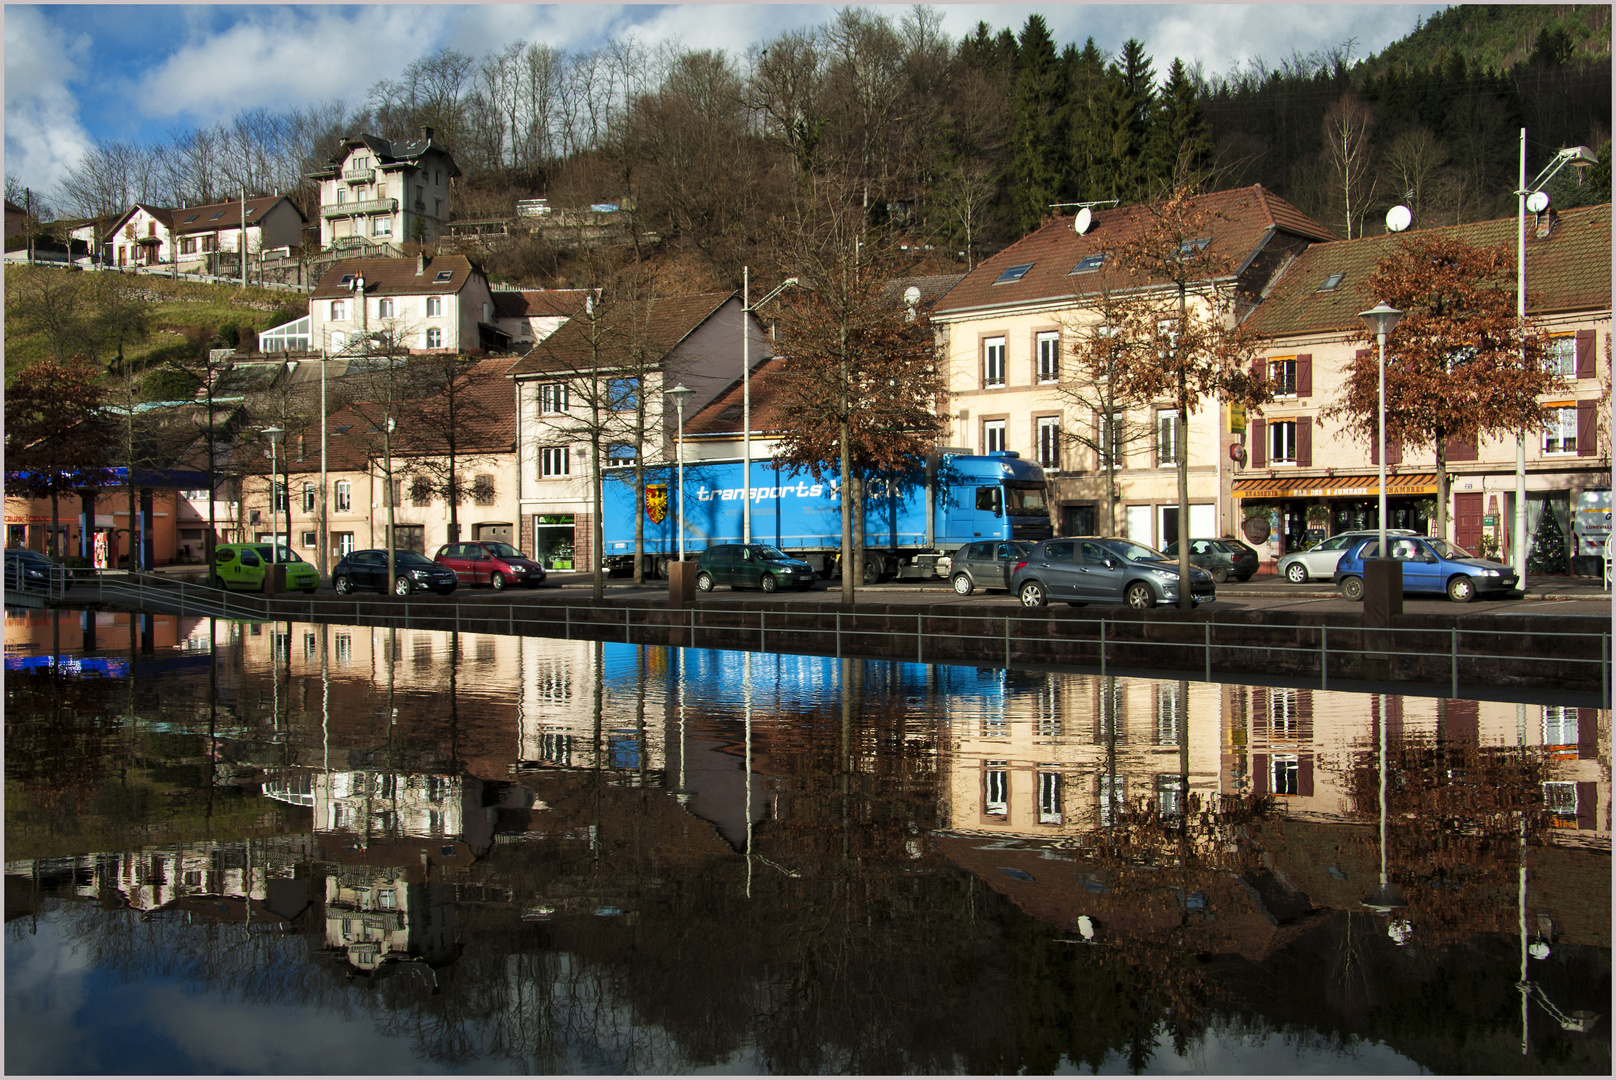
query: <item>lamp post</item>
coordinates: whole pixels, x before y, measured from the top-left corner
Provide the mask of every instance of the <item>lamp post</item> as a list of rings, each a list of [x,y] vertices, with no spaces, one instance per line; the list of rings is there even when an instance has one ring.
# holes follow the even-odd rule
[[[1378,481],[1379,485],[1378,558],[1387,559],[1387,523],[1388,509],[1386,467],[1386,436],[1385,350],[1387,337],[1395,327],[1404,313],[1382,301],[1375,307],[1359,314],[1371,331],[1376,335],[1379,353],[1378,414]]]
[[[742,311],[743,357],[743,488],[747,495],[743,502],[743,543],[751,543],[751,515],[752,503],[750,478],[751,448],[750,393],[750,359],[749,355],[750,321],[746,316],[756,309],[749,303],[749,267],[743,267],[743,306]],[[788,287],[798,284],[798,278],[790,277],[759,301],[756,307],[760,307],[776,297]]]
[[[684,482],[683,413],[685,397],[695,392],[681,383],[666,391],[665,395],[674,399],[678,414],[677,471],[677,503],[678,559],[682,564],[685,560],[685,534],[683,504]]]
[[[273,566],[278,560],[278,498],[276,474],[277,466],[277,448],[279,439],[285,430],[272,426],[261,430],[270,440],[271,473],[270,478],[270,494],[272,525],[271,550],[271,565]]]
[[[394,592],[396,587],[395,512],[395,504],[390,445],[391,436],[396,426],[395,417],[387,416],[383,425],[385,484],[385,500],[387,511],[386,549],[387,553],[387,588],[390,593]]]
[[[1560,149],[1547,167],[1528,185],[1526,178],[1526,130],[1523,126],[1519,138],[1519,187],[1515,193],[1518,201],[1517,274],[1517,308],[1518,332],[1524,336],[1526,312],[1525,221],[1529,196],[1534,200],[1533,212],[1539,212],[1548,206],[1548,195],[1537,190],[1569,163],[1580,171],[1597,162],[1597,156],[1586,145]],[[1517,589],[1525,589],[1527,547],[1526,528],[1525,431],[1521,430],[1516,436],[1516,503],[1514,519],[1513,560],[1517,576]],[[1524,342],[1521,347],[1521,364],[1524,369],[1526,360]]]

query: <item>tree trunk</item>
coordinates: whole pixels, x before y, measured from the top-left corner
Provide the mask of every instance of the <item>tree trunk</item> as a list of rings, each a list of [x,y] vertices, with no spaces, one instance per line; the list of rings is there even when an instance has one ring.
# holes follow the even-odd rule
[[[855,575],[861,571],[855,568],[854,561],[851,508],[851,466],[848,449],[849,426],[844,413],[840,428],[840,446],[839,450],[841,495],[841,568],[842,602],[852,605],[855,597]]]
[[[591,443],[591,493],[593,516],[591,528],[592,597],[596,602],[604,598],[603,528],[603,489],[601,469],[601,447],[598,433]]]
[[[640,441],[640,451],[637,455],[634,466],[635,510],[634,548],[634,570],[633,581],[637,586],[644,583],[645,544],[644,529],[647,496],[645,491],[643,457],[643,437]],[[675,509],[670,505],[665,512],[670,513]]]
[[[1437,536],[1444,539],[1449,539],[1448,521],[1449,479],[1446,470],[1446,452],[1445,437],[1439,434],[1435,442],[1435,461],[1437,489],[1436,493],[1437,515]],[[1387,514],[1390,516],[1390,507]]]

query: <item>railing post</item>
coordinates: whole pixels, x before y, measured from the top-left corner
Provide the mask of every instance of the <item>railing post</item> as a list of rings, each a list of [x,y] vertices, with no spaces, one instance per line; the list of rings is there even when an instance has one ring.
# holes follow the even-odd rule
[[[767,610],[760,610],[760,652],[766,652],[766,620]]]
[[[841,611],[835,612],[835,628],[836,656],[838,660],[842,657],[842,652]]]
[[[570,605],[564,606],[565,618],[565,639],[570,641],[571,637],[570,632]]]
[[[1100,672],[1102,680],[1105,676],[1106,664],[1106,622],[1103,615],[1100,620]]]
[[[1204,624],[1205,630],[1204,653],[1204,682],[1211,683],[1211,641],[1212,623],[1209,621]]]
[[[923,664],[923,613],[917,613],[917,664]]]
[[[1007,615],[1004,621],[1004,634],[1003,638],[1004,642],[1005,670],[1009,671],[1011,654],[1010,647],[1010,621]]]
[[[1321,625],[1321,690],[1327,690],[1327,670],[1328,654],[1327,641],[1328,625]]]
[[[514,603],[508,606],[508,630],[510,636],[515,636],[514,623]]]
[[[631,643],[631,630],[630,621],[632,609],[625,607],[624,611],[625,619],[625,643]]]
[[[1606,709],[1611,708],[1610,691],[1610,678],[1609,661],[1610,637],[1609,633],[1602,633],[1601,638],[1601,657],[1600,661],[1601,673],[1601,698]]]
[[[1451,628],[1450,633],[1450,663],[1451,685],[1450,699],[1458,699],[1457,644],[1457,628]]]

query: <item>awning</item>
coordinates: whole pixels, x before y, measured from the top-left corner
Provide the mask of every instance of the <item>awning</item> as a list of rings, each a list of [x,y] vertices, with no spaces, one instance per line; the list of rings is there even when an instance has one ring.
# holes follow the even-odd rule
[[[1250,477],[1235,480],[1232,493],[1235,497],[1250,499],[1379,497],[1379,474],[1355,474],[1336,476],[1300,476],[1291,474],[1273,477]],[[1393,474],[1388,476],[1387,497],[1428,495],[1437,492],[1437,477],[1435,472]]]

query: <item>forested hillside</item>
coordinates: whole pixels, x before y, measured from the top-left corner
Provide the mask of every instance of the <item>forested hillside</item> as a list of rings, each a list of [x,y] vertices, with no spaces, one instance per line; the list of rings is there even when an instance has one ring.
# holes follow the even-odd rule
[[[1583,143],[1599,150],[1602,163],[1581,181],[1568,169],[1552,191],[1560,207],[1609,199],[1610,8],[1596,5],[1452,7],[1376,56],[1356,57],[1352,45],[1213,75],[1189,68],[1177,58],[1149,56],[1136,40],[1107,56],[1092,40],[1056,42],[1038,15],[1016,28],[981,25],[961,41],[943,35],[935,9],[842,9],[825,25],[758,42],[742,56],[617,40],[587,53],[518,40],[476,56],[441,49],[373,86],[366,99],[283,113],[257,108],[215,128],[176,133],[168,146],[99,145],[53,196],[59,215],[88,216],[116,211],[136,200],[172,205],[211,201],[249,190],[291,192],[314,221],[313,187],[302,175],[327,160],[339,136],[364,131],[397,138],[431,125],[462,167],[456,212],[461,219],[509,217],[518,198],[547,197],[556,208],[618,202],[649,253],[694,287],[737,283],[743,263],[767,274],[787,262],[779,237],[794,207],[834,186],[863,206],[871,222],[903,230],[921,269],[963,267],[1034,229],[1058,204],[1144,198],[1181,168],[1199,172],[1210,187],[1262,182],[1344,236],[1378,232],[1387,208],[1405,201],[1426,225],[1512,213],[1518,129],[1528,127],[1533,173],[1561,146]],[[490,273],[538,284],[570,284],[578,259],[532,241],[484,256]]]

